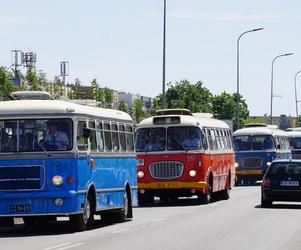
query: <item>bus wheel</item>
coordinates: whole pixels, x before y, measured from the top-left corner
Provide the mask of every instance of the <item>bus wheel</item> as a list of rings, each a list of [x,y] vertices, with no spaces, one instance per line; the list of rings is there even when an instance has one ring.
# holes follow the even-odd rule
[[[118,213],[117,212],[115,218],[117,223],[118,222],[123,222],[125,219],[130,217],[129,215],[131,212],[132,208],[130,200],[131,200],[127,191],[126,189],[124,196],[123,207]]]
[[[90,218],[91,214],[91,208],[89,198],[86,200],[84,212],[79,214],[70,215],[70,222],[72,226],[72,228],[76,231],[82,231],[86,230],[88,222]]]

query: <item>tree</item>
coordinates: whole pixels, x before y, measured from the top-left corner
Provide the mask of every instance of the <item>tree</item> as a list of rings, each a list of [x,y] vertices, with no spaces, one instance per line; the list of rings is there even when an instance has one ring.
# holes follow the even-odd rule
[[[239,96],[239,120],[240,128],[243,127],[246,122],[246,120],[249,116],[249,113],[248,106],[245,99],[240,95]],[[236,127],[237,121],[236,112],[235,114],[234,125],[234,130],[238,129]],[[232,95],[235,102],[237,99],[237,93],[235,93]]]
[[[31,90],[36,91],[41,91],[42,89],[42,85],[38,78],[38,77],[34,68],[32,67],[30,67],[27,72],[25,77],[27,82],[27,84],[30,88]]]
[[[121,101],[120,101],[118,109],[124,112],[129,113],[129,110],[125,102],[123,100]]]
[[[100,102],[104,103],[103,102],[103,95],[102,91],[99,86],[96,79],[93,79],[91,83],[92,91],[92,98],[97,101]]]
[[[202,82],[200,81],[194,84],[191,83],[187,80],[182,80],[179,82],[175,82],[175,84],[169,83],[168,85],[168,89],[165,96],[166,102],[166,108],[184,108],[188,109],[192,112],[212,112],[211,101],[212,95],[208,89],[204,87]],[[162,99],[162,95],[159,95],[156,101],[156,105],[160,104],[161,107]]]
[[[234,99],[233,100],[233,95],[230,94],[225,92],[223,92],[219,95],[217,95],[212,98],[212,109],[214,117],[218,118],[216,119],[221,119],[225,120],[232,119],[235,117],[236,111],[236,103]]]
[[[105,107],[110,108],[112,108],[113,100],[113,90],[110,89],[106,87],[104,89],[104,95]]]
[[[135,118],[137,123],[141,121],[143,119],[144,115],[144,113],[142,109],[143,105],[142,101],[140,99],[136,99],[134,102],[134,110],[133,110]]]
[[[18,90],[18,89],[12,82],[9,78],[8,72],[2,67],[0,67],[0,100],[9,100],[9,95],[10,97],[11,92]]]
[[[81,83],[79,79],[77,78],[76,77],[74,85],[71,88],[72,92],[71,97],[73,99],[80,99],[80,91]]]

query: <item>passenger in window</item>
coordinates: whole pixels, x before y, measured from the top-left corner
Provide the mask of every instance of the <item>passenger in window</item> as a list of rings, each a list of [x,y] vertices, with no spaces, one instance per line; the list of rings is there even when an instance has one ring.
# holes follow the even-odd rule
[[[195,130],[190,130],[189,134],[189,138],[185,139],[182,143],[181,145],[186,149],[196,149],[200,148],[201,141],[200,140],[199,136],[197,135]]]
[[[43,146],[48,150],[65,150],[68,148],[69,144],[69,140],[65,132],[57,130],[59,126],[57,121],[51,121],[51,120],[47,122],[47,125],[48,129],[47,134],[42,143]]]
[[[2,135],[1,151],[4,152],[10,151],[10,147],[9,136],[7,133],[3,132]]]
[[[147,151],[156,151],[161,150],[161,147],[157,140],[157,139],[156,135],[152,134],[151,134],[149,138],[149,140],[147,144],[145,145],[144,150]]]

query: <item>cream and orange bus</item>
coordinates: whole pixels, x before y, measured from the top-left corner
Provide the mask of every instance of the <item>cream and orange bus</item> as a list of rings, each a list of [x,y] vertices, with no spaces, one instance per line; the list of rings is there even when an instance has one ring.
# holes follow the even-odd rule
[[[223,121],[212,118],[212,114],[200,113],[192,113],[186,109],[167,109],[163,110],[158,110],[157,115],[146,119],[140,122],[137,127],[136,132],[137,171],[138,183],[138,200],[140,205],[153,204],[155,195],[164,201],[168,200],[177,199],[178,197],[197,196],[200,203],[205,204],[209,202],[212,197],[220,195],[221,199],[228,199],[230,190],[234,184],[235,173],[234,160],[234,154],[231,133],[229,126]]]

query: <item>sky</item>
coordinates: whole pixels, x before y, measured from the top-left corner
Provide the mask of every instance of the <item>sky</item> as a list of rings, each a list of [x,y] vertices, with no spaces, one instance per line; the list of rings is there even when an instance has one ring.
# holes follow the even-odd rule
[[[11,63],[11,50],[19,49],[25,52],[32,51],[37,54],[36,70],[43,70],[50,81],[60,73],[60,61],[69,61],[69,75],[66,80],[71,83],[78,77],[84,85],[88,85],[95,77],[101,85],[117,90],[154,97],[161,93],[162,87],[163,4],[163,0],[88,0],[84,1],[74,0],[30,0],[22,1],[14,0],[6,1],[2,0],[1,4],[0,25],[0,66],[10,67]],[[216,96],[224,91],[232,93],[236,91],[236,67],[237,39],[242,32],[263,26],[264,30],[245,34],[239,42],[240,62],[240,92],[246,100],[251,115],[259,115],[270,114],[271,75],[272,61],[276,56],[285,53],[293,53],[295,55],[277,58],[274,64],[274,94],[281,97],[273,97],[273,115],[285,114],[295,116],[295,98],[294,79],[295,73],[301,69],[301,33],[299,29],[301,22],[301,2],[297,0],[167,0],[166,67],[166,82],[173,82],[186,79],[193,83],[200,81]],[[297,79],[298,100],[301,100],[301,73]]]

